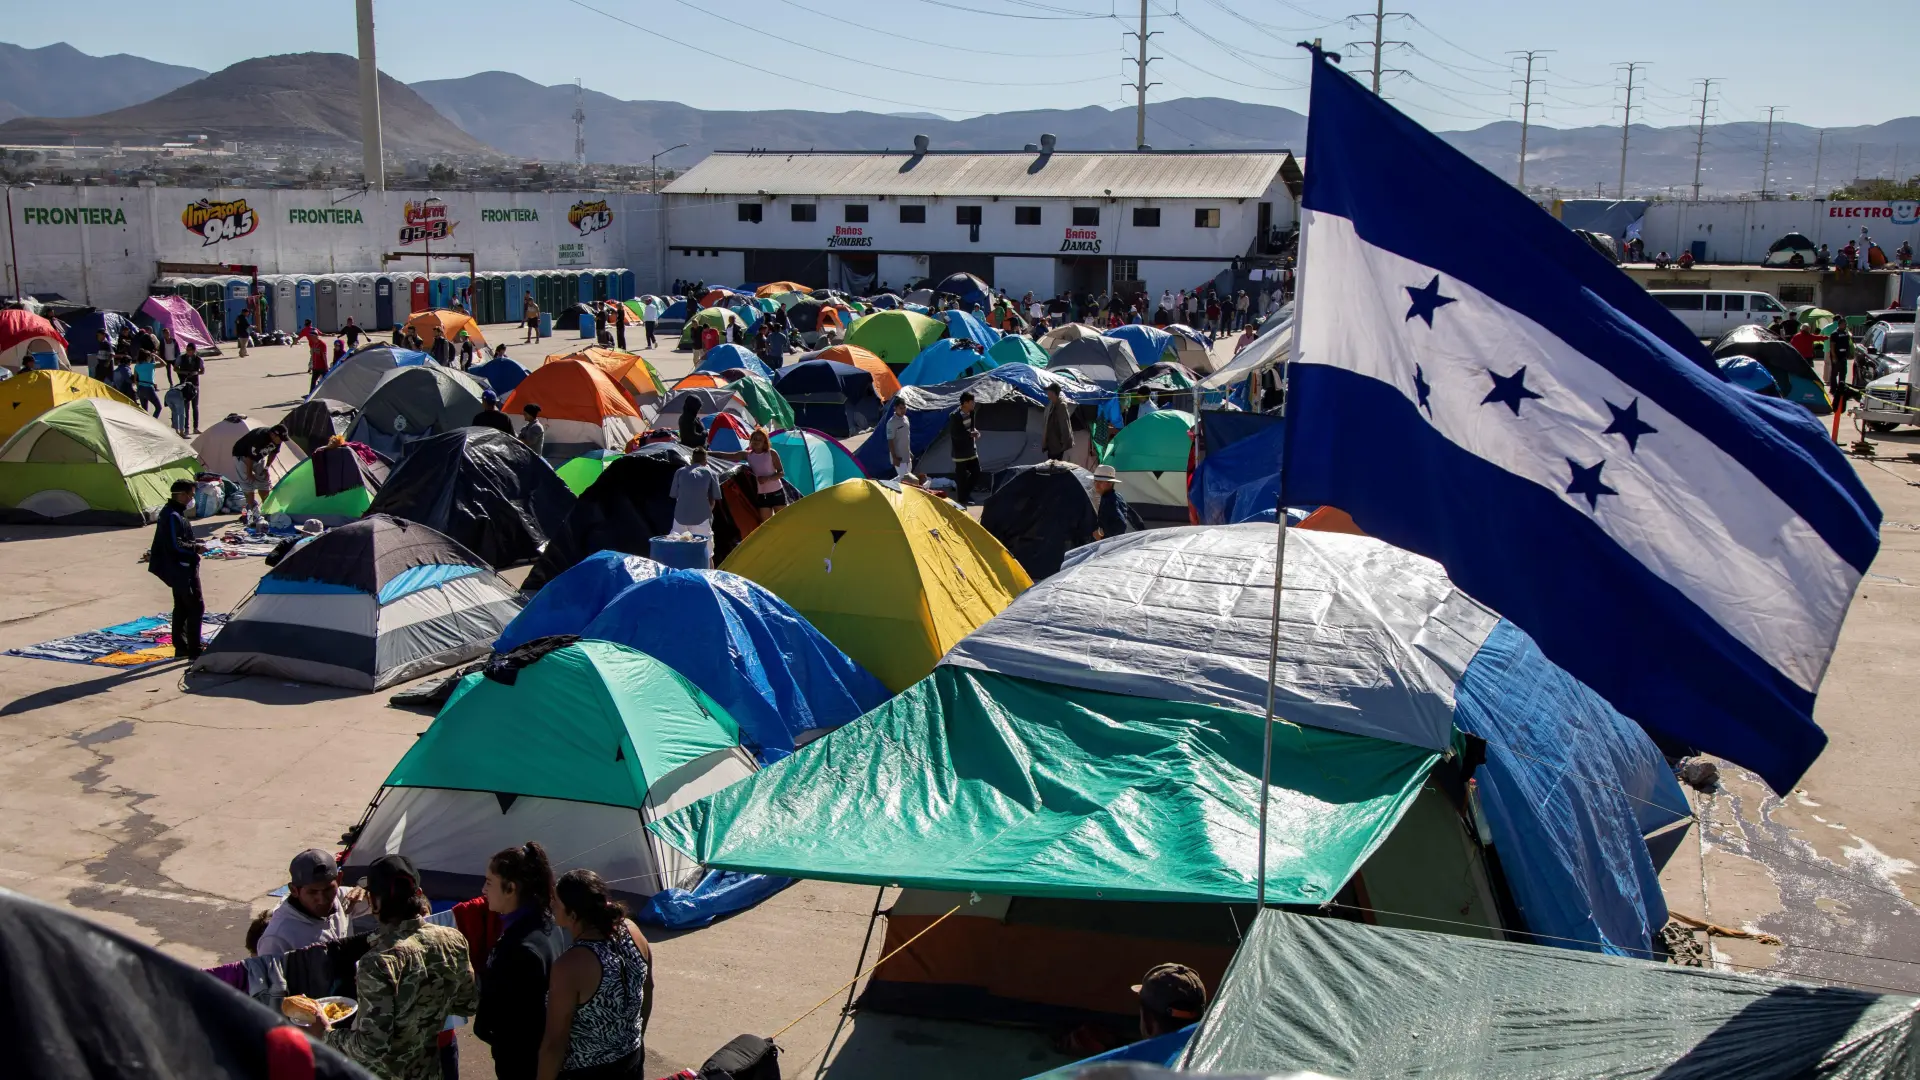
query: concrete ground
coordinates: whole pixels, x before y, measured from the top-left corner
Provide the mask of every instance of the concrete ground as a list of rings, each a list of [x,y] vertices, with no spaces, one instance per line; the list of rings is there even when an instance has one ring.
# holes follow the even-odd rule
[[[0,841],[0,885],[65,906],[198,966],[243,956],[243,932],[252,912],[270,906],[291,854],[310,846],[334,847],[428,719],[386,706],[386,698],[261,678],[197,679],[194,694],[183,691],[178,663],[127,673],[0,656],[0,810],[12,824]],[[1857,466],[1887,515],[1881,556],[1857,597],[1820,699],[1819,719],[1833,742],[1798,791],[1780,801],[1738,770],[1727,769],[1725,791],[1695,799],[1705,827],[1685,833],[1662,878],[1674,910],[1781,936],[1782,948],[1716,938],[1722,962],[1864,985],[1920,991],[1920,917],[1909,897],[1920,856],[1920,782],[1912,779],[1907,684],[1920,630],[1920,467],[1900,455],[1920,448],[1920,436],[1881,438],[1882,460]],[[653,1076],[697,1065],[735,1033],[772,1033],[822,1000],[830,1002],[781,1037],[786,1076],[1022,1077],[1063,1061],[1039,1034],[863,1015],[841,1024],[844,984],[856,973],[874,890],[804,881],[756,909],[706,929],[657,941],[659,998],[648,1039]],[[137,560],[149,541],[148,529],[0,528],[10,587],[0,599],[0,650],[164,611],[169,595]],[[273,419],[292,407],[307,389],[304,348],[267,348],[211,362],[204,386],[206,424],[234,410]],[[210,610],[229,610],[261,576],[256,560],[208,563],[202,571]],[[463,1036],[463,1075],[491,1076],[484,1046]],[[526,360],[573,345],[570,338],[522,348],[510,327],[493,328]],[[688,355],[658,349],[647,354],[668,380],[690,370]]]

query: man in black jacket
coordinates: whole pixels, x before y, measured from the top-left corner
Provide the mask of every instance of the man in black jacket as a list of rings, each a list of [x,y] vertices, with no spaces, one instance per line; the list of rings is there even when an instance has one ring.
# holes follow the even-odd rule
[[[980,479],[981,471],[977,446],[978,432],[974,415],[975,397],[971,392],[963,392],[960,396],[958,408],[949,419],[948,430],[952,458],[954,462],[958,504],[964,507],[969,503],[974,484]]]
[[[173,483],[169,500],[161,507],[149,556],[149,571],[168,585],[173,592],[172,633],[175,656],[192,661],[202,652],[201,627],[205,609],[199,573],[200,553],[204,543],[195,539],[184,509],[193,499],[194,482],[183,479]]]

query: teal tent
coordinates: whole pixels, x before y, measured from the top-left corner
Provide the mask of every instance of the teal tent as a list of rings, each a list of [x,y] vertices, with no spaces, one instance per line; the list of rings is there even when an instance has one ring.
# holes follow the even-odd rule
[[[862,478],[866,475],[843,444],[830,436],[808,429],[789,429],[776,432],[770,436],[771,445],[780,456],[786,479],[803,497],[846,480]]]
[[[1008,334],[988,349],[986,355],[998,365],[1017,362],[1026,363],[1038,368],[1048,367],[1049,355],[1029,336],[1018,334]]]

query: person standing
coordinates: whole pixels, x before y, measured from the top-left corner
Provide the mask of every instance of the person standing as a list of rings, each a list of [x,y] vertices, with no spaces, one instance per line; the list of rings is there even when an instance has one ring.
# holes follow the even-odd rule
[[[673,534],[689,533],[711,539],[713,534],[712,514],[714,505],[722,497],[718,478],[708,462],[708,450],[704,447],[697,447],[692,452],[690,464],[681,468],[673,476],[668,493],[674,503]]]
[[[527,403],[523,408],[522,412],[524,423],[518,434],[520,441],[537,457],[544,455],[544,442],[546,431],[544,424],[540,421],[541,409],[537,403]]]
[[[298,336],[306,341],[309,351],[310,395],[329,369],[327,345],[310,320],[304,323]]]
[[[1236,320],[1233,329],[1237,330],[1249,325],[1251,305],[1250,297],[1245,290],[1240,290],[1235,298]]]
[[[1073,438],[1070,411],[1057,384],[1049,384],[1047,388],[1048,400],[1043,423],[1043,450],[1047,459],[1057,461],[1064,460],[1071,451]]]
[[[645,347],[649,349],[657,348],[657,315],[656,308],[651,302],[645,306],[644,313]]]
[[[196,434],[200,433],[200,379],[205,370],[204,360],[199,356],[197,345],[188,344],[175,360],[175,368],[178,374],[180,388],[183,394],[184,412],[191,418],[192,432]]]
[[[469,422],[469,426],[490,428],[509,435],[514,434],[510,418],[498,408],[499,398],[495,391],[489,389],[482,392],[483,409]]]
[[[903,479],[911,474],[913,466],[910,419],[904,406],[896,398],[892,413],[886,425],[886,436],[888,443],[890,460],[895,470],[895,479]]]
[[[958,503],[963,507],[969,504],[973,488],[981,474],[977,445],[978,433],[974,413],[976,397],[969,391],[961,394],[958,407],[949,419],[948,426],[951,453],[956,469],[955,479],[958,491]]]
[[[1093,537],[1098,540],[1145,528],[1136,513],[1121,499],[1116,486],[1121,483],[1114,466],[1104,464],[1096,467],[1093,474],[1093,487],[1096,504],[1096,527]]]
[[[610,318],[615,329],[615,343],[618,350],[623,352],[627,351],[626,332],[627,312],[622,304],[616,301],[608,301],[607,305]]]
[[[171,631],[175,657],[192,661],[200,655],[202,648],[200,632],[205,609],[199,573],[200,554],[205,544],[195,538],[184,511],[194,497],[194,481],[182,479],[173,482],[168,500],[160,509],[149,554],[149,571],[171,589],[173,598]]]
[[[234,335],[238,348],[238,354],[240,358],[246,358],[249,354],[249,348],[251,340],[251,323],[247,311],[243,310],[237,314],[234,324]]]
[[[459,336],[459,351],[460,367],[462,371],[470,371],[475,355],[475,347],[472,339],[467,331],[461,330]]]
[[[457,929],[425,923],[430,906],[419,888],[419,873],[405,856],[394,854],[377,858],[369,869],[368,890],[379,924],[355,970],[355,997],[358,1007],[352,1027],[336,1032],[322,1014],[312,1025],[332,1046],[385,1080],[439,1080],[444,1073],[438,1042],[448,1016],[471,1016],[477,1011],[478,997],[466,939]]]
[[[255,947],[256,955],[276,955],[349,937],[368,928],[373,912],[364,889],[340,886],[341,873],[333,854],[315,847],[298,853],[290,863],[286,895],[272,911]]]
[[[786,504],[784,477],[784,464],[779,454],[772,449],[769,436],[764,429],[756,428],[750,436],[747,459],[756,485],[755,505],[760,520],[764,522]]]
[[[767,342],[767,363],[774,370],[780,370],[784,365],[785,358],[791,347],[791,340],[783,321],[775,324],[769,334]]]
[[[482,893],[490,911],[502,917],[504,928],[478,976],[478,1010],[474,1018],[474,1035],[490,1045],[496,1080],[534,1080],[546,1025],[548,988],[553,965],[568,946],[551,913],[555,881],[545,851],[536,841],[501,851],[490,858]]]
[[[575,944],[554,964],[547,995],[548,1011],[537,1071],[538,1080],[641,1080],[644,1076],[644,1037],[654,998],[651,946],[595,872],[585,869],[571,871],[557,882],[555,922],[574,936]]]
[[[120,352],[115,356],[113,368],[108,380],[109,384],[129,400],[135,399],[136,395],[132,365],[132,357],[125,352]]]
[[[682,410],[678,424],[679,441],[682,445],[694,449],[705,447],[706,433],[700,419],[701,402],[697,396],[690,394],[683,400]]]
[[[437,362],[444,366],[452,366],[454,358],[454,348],[452,342],[447,339],[443,327],[437,323],[431,328],[432,340],[427,350]]]
[[[360,337],[362,336],[362,329],[358,327],[353,318],[349,315],[342,330],[348,352],[357,350]]]
[[[150,407],[153,415],[157,418],[161,415],[162,406],[156,390],[155,375],[157,359],[152,353],[142,351],[134,365],[135,401],[144,411]]]

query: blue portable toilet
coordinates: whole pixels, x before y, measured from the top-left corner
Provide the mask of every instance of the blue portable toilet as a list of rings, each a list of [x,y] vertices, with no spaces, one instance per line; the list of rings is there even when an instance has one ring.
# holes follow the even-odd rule
[[[615,298],[622,301],[629,300],[637,298],[635,273],[630,269],[623,268],[617,271],[619,285]]]
[[[428,305],[429,309],[437,309],[445,306],[445,299],[446,287],[444,275],[429,273],[426,277],[427,283]]]
[[[578,284],[577,301],[584,303],[593,303],[596,299],[594,285],[594,274],[589,271],[578,273],[577,278]]]
[[[336,331],[340,325],[339,316],[339,298],[340,280],[334,275],[323,275],[315,280],[315,308],[314,323],[317,330],[324,334],[330,334]]]
[[[233,278],[224,283],[224,302],[222,338],[230,338],[234,336],[235,320],[240,313],[246,310],[250,296],[249,279]]]
[[[295,309],[294,332],[297,333],[300,327],[314,319],[316,307],[315,284],[312,278],[300,275],[295,281]]]
[[[296,296],[296,278],[290,275],[280,275],[273,278],[274,310],[274,329],[290,336],[297,332],[299,326]]]
[[[473,279],[467,275],[457,275],[453,279],[450,297],[453,306],[464,306],[470,315],[474,315],[476,311],[476,305],[472,295],[473,287]]]
[[[609,278],[609,272],[602,270],[597,270],[591,275],[595,302],[603,302],[611,298]]]
[[[393,279],[387,275],[381,275],[375,278],[374,292],[375,300],[375,312],[374,329],[381,331],[391,331],[394,326],[393,294],[394,288]]]
[[[505,280],[503,319],[507,321],[517,321],[521,319],[526,295],[526,275],[517,272],[507,274]]]

